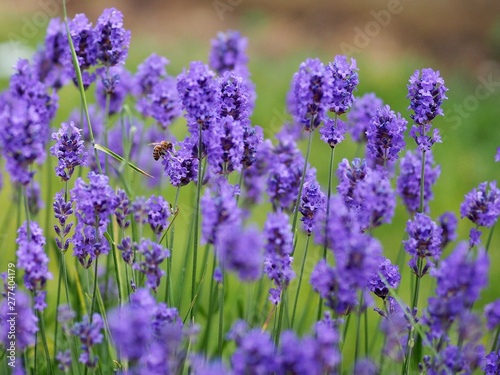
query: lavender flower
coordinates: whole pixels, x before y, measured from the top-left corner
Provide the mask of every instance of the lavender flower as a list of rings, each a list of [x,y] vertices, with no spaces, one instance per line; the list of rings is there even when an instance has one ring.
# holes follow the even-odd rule
[[[107,226],[110,222],[110,217],[114,212],[116,208],[117,202],[115,193],[108,184],[109,178],[103,175],[97,174],[93,172],[89,172],[88,176],[89,182],[86,184],[82,178],[77,179],[74,187],[71,191],[71,198],[76,202],[76,209],[75,213],[78,220],[78,225],[83,224],[94,227],[99,230],[101,236],[105,231]]]
[[[395,161],[398,157],[399,152],[405,147],[404,135],[407,122],[399,113],[396,115],[387,104],[386,106],[378,108],[370,121],[366,132],[367,140],[367,149],[370,156],[376,164],[385,166],[388,163]]]
[[[482,232],[480,231],[475,228],[471,228],[470,232],[469,233],[469,248],[471,249],[474,247],[479,246],[481,242],[481,238]]]
[[[59,225],[54,225],[54,229],[57,235],[55,239],[56,244],[59,250],[60,250],[64,253],[68,250],[71,239],[69,238],[65,239],[68,235],[70,231],[73,226],[73,223],[67,223],[68,219],[73,212],[72,205],[72,201],[66,201],[64,195],[64,190],[59,191],[61,192],[56,193],[53,204],[54,214],[55,217],[58,221]]]
[[[75,50],[79,67],[81,69],[83,85],[86,90],[95,79],[95,74],[88,72],[89,68],[97,64],[98,45],[97,44],[98,37],[90,22],[84,14],[76,14],[74,18],[69,23],[69,29]],[[72,78],[75,84],[77,84],[76,75],[71,57],[69,54],[65,64],[68,73]]]
[[[0,339],[5,349],[10,348],[12,339],[10,335],[12,334],[11,328],[12,321],[14,321],[15,327],[15,349],[22,351],[35,344],[35,336],[38,330],[38,319],[31,308],[29,296],[21,290],[16,290],[15,295],[15,311],[16,315],[15,319],[12,319],[11,303],[8,303],[8,298],[2,298],[2,301],[0,305]]]
[[[383,353],[393,359],[400,362],[403,360],[408,338],[408,335],[410,326],[403,307],[392,297],[388,296],[386,304],[386,312],[376,309],[375,309],[383,318],[381,325],[381,330],[385,335],[385,345],[383,349]]]
[[[257,153],[259,145],[263,142],[263,129],[259,126],[249,126],[244,129],[243,138],[243,143],[244,147],[242,160],[241,161],[243,168],[248,168],[254,164],[257,158]]]
[[[379,297],[384,300],[388,297],[389,293],[389,288],[397,289],[401,280],[401,275],[399,269],[397,265],[393,265],[388,258],[384,258],[380,261],[377,272],[373,274],[369,282],[369,290]]]
[[[33,58],[37,79],[42,82],[48,87],[52,87],[57,90],[64,86],[69,78],[67,72],[64,68],[65,61],[68,60],[70,52],[64,24],[60,18],[54,18],[49,21],[43,46],[35,54]]]
[[[497,220],[500,213],[500,191],[496,186],[496,181],[494,181],[489,183],[489,190],[488,187],[488,183],[484,182],[467,194],[466,193],[464,201],[460,207],[461,218],[466,217],[475,224],[480,226],[491,227]]]
[[[334,57],[334,61],[329,63],[326,67],[326,76],[329,81],[331,81],[329,89],[331,93],[329,96],[329,101],[328,105],[330,110],[336,114],[339,115],[347,111],[351,106],[354,99],[353,92],[356,88],[359,82],[358,77],[356,63],[355,59],[351,59],[350,65],[348,62],[346,56],[338,55]]]
[[[44,291],[48,279],[52,279],[52,275],[48,269],[48,263],[49,259],[44,251],[45,241],[42,230],[37,223],[32,221],[29,225],[29,230],[27,227],[28,223],[26,222],[18,229],[18,236],[16,240],[18,247],[16,254],[18,259],[17,266],[24,271],[24,284],[27,289],[34,293],[35,309],[40,311],[44,310],[46,306],[45,299],[46,291]]]
[[[93,369],[97,364],[97,357],[92,358],[91,353],[90,354],[92,347],[102,342],[103,336],[101,332],[104,326],[101,316],[96,313],[94,313],[91,321],[87,315],[84,316],[82,321],[75,324],[72,329],[72,334],[78,336],[81,343],[81,349],[82,351],[78,361]]]
[[[139,271],[145,275],[147,279],[146,282],[147,287],[152,289],[155,293],[160,283],[161,277],[165,275],[164,271],[159,268],[164,259],[170,256],[170,252],[159,244],[156,243],[148,239],[143,239],[140,244],[134,245],[135,250],[140,253],[144,257],[142,261],[134,264],[134,269]]]
[[[438,129],[434,129],[432,136],[427,134],[431,129],[431,123],[437,115],[443,115],[441,107],[443,101],[446,99],[445,93],[447,89],[444,85],[444,81],[440,76],[438,71],[434,71],[430,68],[426,68],[421,71],[417,71],[410,77],[407,96],[410,100],[410,105],[407,109],[411,109],[415,112],[410,116],[415,122],[410,132],[410,136],[414,138],[421,151],[428,151],[435,142],[441,142]]]
[[[110,217],[114,212],[116,208],[117,202],[115,194],[108,184],[108,177],[103,175],[96,174],[90,171],[88,175],[89,180],[88,184],[84,182],[82,178],[77,179],[74,187],[71,191],[71,198],[76,202],[76,207],[75,214],[77,218],[77,224],[73,238],[75,256],[77,256],[80,262],[85,268],[89,267],[93,259],[100,254],[106,254],[109,249],[109,245],[103,235],[110,221]]]
[[[97,58],[103,65],[107,67],[123,64],[127,56],[130,42],[130,31],[124,29],[123,24],[123,14],[118,10],[114,8],[104,9],[104,11],[98,19],[95,29],[96,38],[95,42],[97,46]]]
[[[409,150],[401,160],[400,167],[400,173],[397,179],[396,189],[407,209],[410,214],[416,213],[420,207],[421,172],[422,158],[422,152],[419,150],[413,152]],[[438,165],[433,168],[434,162],[432,153],[429,149],[426,153],[424,171],[424,199],[423,212],[428,212],[429,208],[429,203],[433,197],[432,187],[435,183],[440,174],[440,169]]]
[[[229,270],[237,273],[240,280],[245,281],[252,281],[256,280],[260,277],[262,269],[262,247],[263,247],[261,235],[256,229],[244,229],[239,225],[232,224],[223,226],[218,233],[215,245],[215,253],[223,269]]]
[[[274,162],[270,164],[269,172],[267,180],[267,191],[274,209],[288,209],[292,207],[298,195],[300,181],[304,164],[304,160],[295,142],[289,139],[284,139],[273,149],[274,157]]]
[[[107,69],[105,73],[101,73],[101,79],[97,81],[96,88],[96,98],[98,104],[104,113],[108,110],[108,115],[118,113],[122,110],[124,102],[131,89],[132,83],[132,76],[123,66],[114,66]]]
[[[343,159],[339,165],[336,173],[339,181],[337,188],[338,193],[343,199],[347,207],[357,209],[358,202],[355,201],[354,194],[357,184],[365,178],[368,171],[365,159],[354,158],[352,162],[352,167],[347,159]]]
[[[279,368],[273,344],[270,335],[266,332],[259,329],[254,329],[247,333],[236,342],[237,348],[231,358],[231,362],[234,375],[243,375],[251,372],[252,374],[261,375],[276,373]]]
[[[170,206],[168,202],[161,196],[155,197],[157,196],[152,195],[146,202],[148,222],[155,235],[159,239],[168,225],[168,220],[171,215]]]
[[[4,96],[3,104],[0,108],[0,147],[6,162],[6,169],[13,181],[25,185],[29,184],[34,174],[30,167],[35,162],[41,164],[46,158],[45,145],[48,140],[49,130],[49,123],[53,119],[57,105],[57,98],[55,94],[49,96],[44,85],[37,80],[35,73],[27,60],[19,60],[16,66],[16,72],[11,76],[9,90]]]
[[[68,181],[71,177],[74,171],[75,167],[82,165],[83,166],[87,165],[87,161],[88,155],[85,151],[84,143],[81,139],[81,129],[78,129],[73,122],[67,123],[63,122],[58,132],[52,134],[52,139],[56,141],[55,145],[50,148],[51,155],[52,155],[58,158],[58,165],[55,167],[56,175],[60,177],[64,181]]]
[[[390,223],[394,214],[396,203],[396,198],[389,179],[384,171],[377,169],[368,169],[365,177],[356,184],[353,193],[353,201],[358,204],[358,210],[355,214],[360,225],[363,230],[379,226],[384,223]]]
[[[309,173],[306,177],[306,181],[304,182],[299,210],[302,215],[300,219],[303,223],[304,229],[309,236],[310,236],[316,223],[319,212],[324,212],[326,209],[326,199],[325,195],[321,190],[321,188],[313,173]]]
[[[325,118],[324,122],[324,126],[318,131],[321,135],[321,140],[328,144],[331,148],[335,148],[335,146],[344,140],[347,129],[347,124],[338,118],[335,119]]]
[[[441,241],[442,229],[426,215],[422,213],[417,213],[413,220],[408,220],[406,229],[409,239],[403,242],[405,250],[411,255],[411,260],[409,261],[409,265],[418,276],[421,277],[427,273],[429,266],[433,264],[432,259],[438,260],[441,254]],[[417,269],[417,258],[423,258],[428,262],[421,271]]]
[[[249,117],[251,112],[250,93],[249,87],[242,77],[230,71],[225,71],[218,80],[220,96],[219,103],[220,106],[219,115],[222,119],[229,117],[241,123],[242,127],[246,128],[251,125]]]
[[[481,368],[485,373],[485,375],[495,375],[499,373],[500,371],[500,350],[498,351],[493,351],[486,356],[482,365]]]
[[[164,167],[165,173],[169,178],[172,185],[176,187],[184,186],[193,181],[197,182],[198,178],[198,169],[199,161],[196,156],[193,155],[193,148],[196,140],[188,137],[183,141],[178,143],[180,147],[178,151],[169,152],[162,161]]]
[[[277,304],[280,300],[280,294],[288,285],[291,280],[295,277],[295,273],[292,267],[293,257],[291,257],[293,250],[293,237],[288,216],[284,213],[271,213],[268,217],[264,227],[263,235],[266,240],[264,247],[264,271],[269,279],[273,280],[276,290],[270,291],[270,298],[273,303]]]
[[[67,373],[70,371],[71,367],[72,360],[71,356],[71,352],[69,349],[63,352],[61,351],[60,350],[56,356],[56,359],[58,363],[58,366],[57,366],[59,370],[65,373]]]
[[[119,188],[116,193],[117,205],[114,213],[119,227],[123,229],[127,228],[130,224],[130,220],[126,218],[132,213],[130,205],[130,201],[125,191]]]
[[[216,127],[221,147],[221,149],[216,152],[210,152],[208,155],[208,161],[215,173],[226,174],[235,171],[241,171],[243,166],[242,161],[244,154],[244,129],[239,121],[234,120],[229,116],[221,119]]]
[[[361,375],[377,375],[379,374],[379,370],[376,365],[371,359],[367,358],[361,358],[363,359],[358,359],[355,364],[354,367],[353,373]]]
[[[117,245],[118,250],[122,251],[121,252],[122,258],[127,264],[132,265],[134,260],[134,252],[132,246],[131,238],[127,236],[127,237],[123,238],[120,244]]]
[[[423,321],[429,328],[427,335],[430,341],[445,338],[452,323],[460,317],[465,312],[467,312],[474,302],[478,299],[480,291],[487,285],[489,263],[487,255],[484,251],[480,251],[475,259],[470,256],[468,248],[464,243],[460,243],[450,256],[442,261],[439,268],[431,270],[431,276],[435,277],[437,281],[436,290],[436,297],[429,297],[428,306]]]
[[[484,308],[484,314],[486,318],[487,326],[488,330],[493,330],[498,327],[499,324],[500,326],[500,299],[498,299],[493,302],[489,304],[487,304]]]
[[[273,150],[273,146],[270,140],[262,141],[256,148],[255,158],[250,166],[244,170],[243,179],[245,190],[245,204],[255,204],[262,201],[263,193],[266,189],[267,175],[271,165],[270,161],[274,159]]]
[[[146,97],[149,102],[149,107],[147,113],[156,120],[159,125],[165,130],[174,120],[180,116],[181,110],[180,102],[175,80],[171,77],[166,77],[166,78],[158,82],[153,88],[151,93]]]
[[[318,59],[308,59],[300,64],[298,72],[294,74],[291,90],[293,91],[293,99],[296,103],[291,107],[294,109],[293,114],[296,122],[301,123],[307,131],[312,131],[318,127],[325,118],[325,114],[329,100],[330,89],[328,79],[325,72],[325,68],[322,62]]]
[[[138,66],[137,72],[134,78],[134,85],[133,94],[139,96],[146,96],[152,93],[153,89],[157,83],[167,77],[166,67],[169,63],[168,59],[153,53]],[[145,115],[145,114],[138,103],[139,111]]]
[[[458,221],[454,213],[450,212],[446,212],[438,218],[438,222],[442,230],[441,247],[443,248],[449,243],[455,240],[457,236],[456,231]]]
[[[407,96],[410,100],[410,105],[407,109],[411,109],[415,112],[411,117],[419,126],[433,121],[434,118],[438,115],[443,115],[443,112],[441,108],[442,102],[447,98],[445,93],[448,89],[444,85],[444,80],[439,76],[439,71],[435,71],[430,68],[424,68],[421,72],[417,70],[414,73],[410,78],[408,88],[408,94]]]
[[[36,216],[39,212],[44,206],[44,202],[41,197],[40,185],[37,181],[32,181],[26,188],[26,195],[28,206],[29,211],[32,216]]]
[[[143,225],[148,222],[147,221],[147,211],[148,211],[146,203],[146,198],[142,196],[138,197],[136,197],[136,198],[132,204],[132,208],[133,216],[135,222],[141,225]]]
[[[238,75],[246,79],[249,75],[248,68],[247,69],[248,58],[245,51],[248,42],[247,38],[241,36],[238,31],[227,30],[229,31],[217,33],[217,38],[211,40],[212,47],[210,51],[209,60],[210,67],[216,71],[220,75],[227,71],[233,71]]]
[[[225,178],[220,178],[215,181],[214,186],[206,190],[205,194],[201,199],[202,233],[202,241],[205,243],[214,244],[218,241],[219,232],[223,227],[237,225],[241,224],[242,212],[238,207],[235,197],[239,193],[237,187],[230,185]]]
[[[349,130],[354,141],[359,143],[367,141],[366,132],[370,124],[371,119],[375,114],[377,110],[383,106],[383,101],[373,93],[367,93],[360,97],[356,97],[352,105],[351,109],[347,115],[349,127]]]
[[[188,71],[184,71],[178,76],[177,83],[177,88],[183,107],[186,112],[186,116],[190,133],[197,136],[200,129],[205,130],[209,129],[216,118],[218,105],[217,100],[217,96],[218,89],[214,74],[206,65],[201,62],[192,62]]]

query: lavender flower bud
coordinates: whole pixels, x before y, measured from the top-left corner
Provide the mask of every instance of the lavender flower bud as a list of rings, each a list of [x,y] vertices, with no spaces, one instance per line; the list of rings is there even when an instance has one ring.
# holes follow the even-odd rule
[[[103,65],[107,67],[123,64],[127,56],[130,42],[131,32],[123,28],[123,14],[118,10],[114,8],[108,8],[110,9],[105,9],[98,19],[95,29],[95,41],[97,48],[97,58]]]
[[[81,129],[78,129],[73,122],[68,123],[62,123],[58,132],[52,134],[52,139],[56,141],[55,145],[50,148],[51,155],[52,155],[58,158],[58,165],[55,167],[56,175],[60,177],[64,181],[68,181],[71,177],[76,167],[81,165],[85,166],[87,163],[88,154],[85,150],[84,142],[81,138]]]
[[[327,104],[331,112],[333,112],[339,115],[347,111],[351,106],[354,100],[353,92],[358,84],[359,83],[357,71],[358,70],[355,59],[351,59],[350,65],[348,62],[346,56],[339,55],[334,58],[334,61],[329,63],[326,67],[326,76],[329,82],[330,88],[329,101]]]

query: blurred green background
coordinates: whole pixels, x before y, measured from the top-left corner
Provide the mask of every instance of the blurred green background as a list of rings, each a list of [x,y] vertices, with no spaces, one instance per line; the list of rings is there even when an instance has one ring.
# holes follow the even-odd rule
[[[491,1],[473,2],[465,0],[421,1],[402,0],[378,1],[297,1],[232,0],[198,1],[105,0],[97,2],[68,1],[69,16],[83,12],[94,22],[105,7],[115,6],[124,13],[125,26],[133,32],[127,66],[133,73],[144,58],[155,52],[170,59],[169,74],[176,75],[193,60],[207,61],[211,40],[219,30],[236,29],[249,38],[248,50],[250,70],[258,95],[252,122],[264,127],[266,136],[272,137],[289,117],[286,113],[285,98],[291,78],[301,62],[308,57],[319,57],[325,62],[332,61],[335,55],[347,53],[358,61],[360,83],[357,93],[374,92],[409,121],[409,116],[406,84],[411,74],[417,69],[431,67],[440,71],[449,89],[444,107],[445,117],[436,118],[435,124],[440,130],[444,143],[434,145],[435,160],[441,167],[441,175],[434,189],[434,199],[431,205],[431,215],[434,219],[445,211],[452,211],[459,215],[459,207],[464,195],[482,181],[497,180],[500,166],[494,162],[495,151],[500,144],[499,120],[500,112],[500,3]],[[19,56],[29,57],[44,37],[48,16],[63,15],[59,0],[40,0],[28,2],[0,2],[0,88],[6,87],[12,66]],[[14,252],[15,223],[9,210],[12,194],[8,176],[4,172],[4,187],[0,193],[0,223],[7,223],[0,230],[1,239],[0,272],[5,269]],[[394,261],[399,248],[408,216],[400,205],[393,223],[375,231],[374,235],[382,241],[387,255]],[[490,251],[492,262],[490,286],[478,308],[500,296],[500,288],[495,282],[495,276],[500,270],[500,229],[494,237]],[[326,187],[329,148],[315,138],[310,161],[317,168],[320,181]],[[64,89],[57,121],[65,121],[71,110],[79,104],[78,92],[72,88]],[[336,149],[336,163],[355,156],[356,147],[349,138]],[[459,239],[466,240],[472,223],[459,220]],[[409,302],[409,282],[401,288],[402,297]],[[142,181],[134,176],[139,192]],[[181,132],[182,120],[173,132]],[[408,139],[408,148],[414,149],[413,141]],[[258,220],[264,219],[261,213],[256,215]],[[184,217],[186,229],[189,219]],[[172,200],[171,188],[167,195]],[[179,237],[184,238],[181,228]]]

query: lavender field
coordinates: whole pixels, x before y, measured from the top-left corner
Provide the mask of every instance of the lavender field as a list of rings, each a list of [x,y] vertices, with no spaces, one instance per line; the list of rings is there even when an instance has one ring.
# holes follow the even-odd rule
[[[456,64],[444,52],[420,56],[417,49],[396,52],[384,36],[411,5],[389,1],[386,8],[366,9],[369,21],[344,28],[335,45],[307,44],[307,36],[275,34],[268,40],[259,31],[276,30],[292,20],[299,4],[292,3],[274,19],[259,10],[262,4],[216,1],[211,4],[211,23],[193,25],[192,36],[163,35],[160,24],[141,25],[138,19],[162,7],[154,1],[143,10],[133,1],[103,6],[42,2],[38,11],[9,19],[0,29],[0,74],[4,75],[0,97],[1,233],[0,374],[500,374],[500,289],[498,285],[500,231],[494,231],[500,212],[500,190],[496,182],[500,152],[498,132],[500,72],[495,56],[486,45],[478,49],[477,60]],[[315,13],[306,11],[296,29],[309,28]],[[167,29],[182,30],[183,24],[173,18]],[[381,59],[377,49],[393,54]],[[220,26],[211,36],[202,32]],[[349,15],[349,6],[337,6]]]

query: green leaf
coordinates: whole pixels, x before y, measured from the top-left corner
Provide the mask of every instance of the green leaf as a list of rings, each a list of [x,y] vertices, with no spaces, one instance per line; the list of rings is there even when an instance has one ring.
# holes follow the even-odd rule
[[[142,174],[151,178],[155,178],[149,174],[133,164],[129,161],[125,159],[108,148],[104,146],[99,144],[95,144],[94,147],[96,149],[103,152],[121,162],[127,163],[129,167],[138,172]]]

